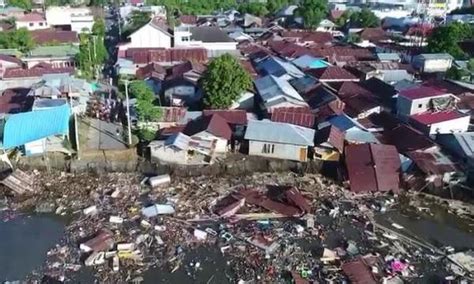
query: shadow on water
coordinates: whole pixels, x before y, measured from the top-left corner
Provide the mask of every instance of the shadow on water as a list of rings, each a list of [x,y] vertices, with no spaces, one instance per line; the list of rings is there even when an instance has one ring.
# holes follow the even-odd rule
[[[39,269],[46,260],[47,251],[55,245],[63,237],[65,221],[54,216],[46,215],[25,215],[16,218],[7,222],[0,222],[0,282],[16,280],[22,280],[35,269]]]

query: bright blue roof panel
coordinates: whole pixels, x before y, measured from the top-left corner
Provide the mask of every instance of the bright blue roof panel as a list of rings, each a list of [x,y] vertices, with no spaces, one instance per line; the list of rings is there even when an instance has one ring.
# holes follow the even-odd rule
[[[3,136],[3,145],[4,149],[13,148],[34,141],[54,135],[67,135],[69,131],[69,120],[71,113],[70,106],[66,104],[61,106],[45,109],[10,115],[6,121]]]

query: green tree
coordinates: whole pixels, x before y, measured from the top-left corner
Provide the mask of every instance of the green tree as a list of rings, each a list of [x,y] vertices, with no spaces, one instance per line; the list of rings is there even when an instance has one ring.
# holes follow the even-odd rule
[[[348,24],[350,18],[352,14],[352,11],[350,10],[346,10],[340,17],[336,19],[334,23],[340,28],[344,27],[347,23]]]
[[[296,15],[302,17],[304,27],[311,29],[317,28],[319,24],[326,14],[327,10],[327,0],[302,0],[298,6],[298,8],[296,11]]]
[[[467,72],[467,71],[460,69],[454,66],[451,67],[451,68],[447,70],[446,74],[446,78],[454,80],[462,80],[469,76],[469,75]]]
[[[446,26],[440,26],[434,29],[432,33],[428,38],[428,44],[427,48],[428,52],[435,53],[448,53],[457,59],[462,59],[466,58],[466,55],[459,46],[458,43],[463,40],[472,38],[474,35],[474,30],[470,25],[456,22],[450,24]]]
[[[30,32],[25,28],[21,28],[19,29],[10,31],[0,32],[0,48],[14,49],[18,49],[23,52],[27,52],[35,47],[35,43],[32,37]]]
[[[129,21],[127,25],[124,28],[122,34],[122,38],[126,38],[131,34],[139,29],[149,22],[150,22],[152,16],[150,12],[132,11],[129,17]]]
[[[360,11],[351,13],[349,17],[349,20],[351,27],[365,28],[372,27],[376,27],[380,26],[380,21],[374,13],[370,10],[366,8],[364,8]]]
[[[96,35],[105,36],[106,30],[105,22],[104,19],[100,18],[96,18],[94,24],[92,28],[92,33]]]
[[[252,86],[252,81],[250,76],[234,57],[228,54],[225,54],[212,60],[199,83],[204,92],[204,103],[206,107],[208,107],[220,109],[227,108],[240,97],[243,92]]]
[[[35,43],[30,32],[25,28],[21,28],[17,30],[15,31],[17,32],[12,32],[10,33],[11,37],[10,36],[10,41],[12,41],[20,51],[25,52],[31,50],[35,45]]]
[[[276,13],[284,7],[291,4],[295,3],[295,1],[287,0],[270,0],[272,1],[267,1],[266,7],[268,11],[270,14],[274,14]]]
[[[135,81],[130,84],[129,89],[131,96],[137,99],[136,107],[139,120],[145,122],[157,121],[162,116],[162,112],[160,108],[154,105],[155,98],[153,90],[143,81]]]
[[[32,4],[31,0],[8,0],[8,4],[11,6],[13,6],[21,8],[27,10],[31,10],[32,6]]]
[[[76,57],[76,59],[79,64],[79,68],[83,77],[89,79],[98,77],[100,70],[102,66],[106,61],[108,57],[107,49],[106,49],[104,41],[105,39],[104,32],[105,34],[105,28],[102,28],[103,20],[98,20],[93,26],[92,31],[96,33],[91,34],[83,33],[79,35],[80,39],[79,52]]]
[[[470,59],[469,60],[467,64],[467,67],[469,71],[474,72],[474,58],[472,58]]]
[[[360,43],[362,40],[359,34],[353,33],[349,33],[347,37],[346,38],[346,42],[351,43]]]
[[[258,16],[264,16],[268,14],[268,11],[265,4],[261,3],[243,3],[239,5],[238,10],[241,14],[247,13],[250,14]]]

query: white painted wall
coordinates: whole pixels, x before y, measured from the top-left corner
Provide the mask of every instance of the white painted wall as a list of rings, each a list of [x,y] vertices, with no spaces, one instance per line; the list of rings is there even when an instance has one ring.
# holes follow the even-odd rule
[[[301,146],[295,145],[274,143],[257,141],[249,141],[249,155],[259,156],[273,158],[284,159],[297,161],[307,161],[307,156],[302,160],[300,158],[300,152],[302,148],[307,150],[307,146]],[[265,144],[268,145],[274,145],[274,149],[273,153],[264,153],[263,149]]]
[[[26,156],[41,154],[44,154],[42,153],[46,152],[46,138],[42,138],[44,139],[41,139],[24,144],[25,152]]]
[[[470,120],[470,116],[467,116],[455,119],[430,125],[429,130],[429,135],[438,134],[446,134],[455,133],[466,132],[468,129]]]
[[[216,144],[215,152],[218,153],[223,153],[227,152],[228,148],[227,146],[228,144],[228,140],[214,135],[207,132],[208,131],[204,131],[191,136],[193,137],[197,137],[203,140],[207,140],[210,141],[215,140],[217,141]]]
[[[416,114],[425,112],[429,110],[431,106],[430,103],[432,99],[443,98],[452,96],[452,94],[444,94],[444,95],[429,97],[412,100],[410,100],[402,96],[398,96],[397,103],[397,113],[401,118]]]
[[[138,30],[130,36],[131,42],[127,46],[127,48],[171,48],[171,36],[153,27],[149,23]]]
[[[78,16],[72,16],[71,19],[71,30],[76,32],[79,33],[86,31],[90,32],[91,31],[94,24],[94,19],[92,15],[82,15]]]
[[[48,28],[48,24],[46,21],[42,22],[35,21],[29,22],[17,21],[16,23],[16,27],[17,29],[24,28],[31,31],[35,30],[46,29]]]
[[[78,18],[81,16],[91,16],[91,10],[86,7],[79,7],[75,8],[64,6],[49,6],[45,13],[46,19],[49,25],[55,26],[60,25],[71,25],[72,19],[74,17]]]

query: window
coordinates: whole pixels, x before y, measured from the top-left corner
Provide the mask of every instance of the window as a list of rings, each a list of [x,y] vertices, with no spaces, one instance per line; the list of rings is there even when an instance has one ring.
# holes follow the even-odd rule
[[[32,27],[33,27],[34,23],[29,23],[29,26]]]
[[[418,104],[418,108],[422,108],[423,105],[422,104]]]
[[[182,41],[185,42],[189,42],[189,37],[182,37]]]
[[[39,26],[43,26],[43,22],[41,22],[40,21]]]
[[[264,144],[263,146],[262,153],[267,154],[272,154],[274,153],[275,145],[273,144]]]

